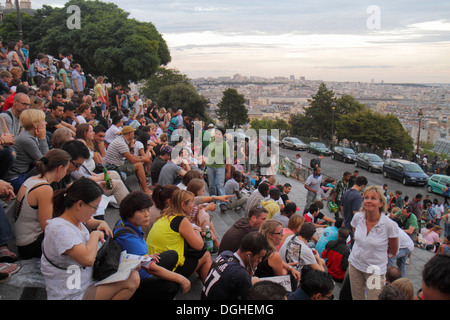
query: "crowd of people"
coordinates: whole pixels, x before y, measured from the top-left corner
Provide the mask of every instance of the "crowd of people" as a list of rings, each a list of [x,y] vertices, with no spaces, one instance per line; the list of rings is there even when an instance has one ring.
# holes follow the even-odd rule
[[[23,44],[8,45],[6,61],[0,74],[3,93],[0,117],[1,142],[0,191],[4,201],[0,209],[0,281],[6,281],[20,269],[16,260],[38,258],[41,262],[41,271],[45,279],[48,299],[173,299],[180,289],[184,294],[191,289],[189,278],[196,273],[203,284],[201,299],[257,299],[278,297],[284,299],[333,299],[334,282],[343,282],[342,296],[354,299],[374,299],[381,295],[389,271],[396,263],[404,279],[406,259],[412,250],[407,235],[417,242],[423,237],[426,249],[444,253],[449,252],[446,243],[439,243],[440,230],[433,225],[443,220],[450,225],[448,216],[440,212],[441,203],[424,204],[424,218],[430,223],[418,232],[422,218],[419,194],[409,202],[399,194],[387,195],[381,188],[368,186],[365,177],[345,173],[343,180],[322,182],[319,164],[305,183],[308,193],[304,210],[288,198],[293,186],[277,184],[273,162],[251,161],[250,145],[256,144],[258,153],[277,152],[259,140],[234,142],[224,129],[183,115],[181,108],[160,108],[149,99],[143,101],[139,93],[118,84],[109,89],[100,75],[92,88],[88,87],[80,65],[74,62],[72,54],[60,55],[60,61],[40,53],[34,62],[20,59]],[[127,280],[97,286],[92,277],[93,268],[99,245],[107,237],[114,237],[121,248],[131,254],[151,257],[151,263],[131,272]],[[212,217],[217,210],[223,214],[232,209],[244,214],[219,238]],[[103,214],[98,214],[103,196],[112,196],[111,204],[119,209],[120,219],[112,228],[106,223]],[[432,274],[428,275],[430,280],[423,289],[423,299],[438,294],[449,298],[449,291],[441,291]],[[67,286],[68,270],[75,265],[81,270],[79,286]],[[291,286],[288,290],[263,278],[289,276]],[[333,219],[321,213],[326,203],[335,203],[340,210]],[[373,275],[374,267],[380,287],[367,288],[367,278]],[[131,190],[129,176],[135,176],[140,189]],[[207,248],[205,241],[206,231],[211,233],[212,245]],[[7,247],[12,238],[16,241],[17,253]],[[23,67],[14,65],[16,59]]]

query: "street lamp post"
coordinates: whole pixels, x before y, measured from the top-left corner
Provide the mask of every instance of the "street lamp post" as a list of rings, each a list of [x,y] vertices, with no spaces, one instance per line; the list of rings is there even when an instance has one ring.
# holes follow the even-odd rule
[[[20,9],[19,0],[15,0],[15,3],[17,15],[18,31],[18,40],[23,40],[22,22],[21,18],[21,14]]]
[[[336,103],[334,101],[331,103],[332,115],[332,120],[331,137],[331,148],[333,148],[334,142],[334,116],[336,107]]]
[[[416,155],[420,154],[419,153],[420,139],[420,137],[421,123],[423,119],[423,113],[422,108],[420,108],[418,113],[419,121],[418,133],[417,140],[417,146]]]

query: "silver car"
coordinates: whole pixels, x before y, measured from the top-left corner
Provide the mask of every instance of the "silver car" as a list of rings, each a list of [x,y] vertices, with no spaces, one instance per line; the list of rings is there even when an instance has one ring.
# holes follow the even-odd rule
[[[285,148],[288,148],[296,150],[305,150],[307,149],[307,145],[297,138],[293,137],[286,137],[282,140],[280,145]]]

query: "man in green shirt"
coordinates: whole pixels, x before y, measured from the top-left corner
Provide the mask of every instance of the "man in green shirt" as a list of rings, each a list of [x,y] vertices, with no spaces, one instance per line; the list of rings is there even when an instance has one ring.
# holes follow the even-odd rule
[[[214,139],[205,150],[207,171],[209,192],[210,196],[220,196],[225,195],[225,190],[224,188],[226,177],[230,177],[231,169],[230,164],[232,163],[230,157],[230,148],[224,139],[225,129],[221,128],[216,128],[214,134]],[[226,207],[225,203],[220,203],[219,206],[222,212],[226,212]]]
[[[412,214],[412,209],[413,209],[410,205],[406,204],[408,205],[404,205],[402,209],[394,214],[394,218],[395,217],[399,218],[401,222],[403,227],[402,228],[411,238],[414,242],[417,240],[418,232],[419,228],[417,219],[416,215]]]

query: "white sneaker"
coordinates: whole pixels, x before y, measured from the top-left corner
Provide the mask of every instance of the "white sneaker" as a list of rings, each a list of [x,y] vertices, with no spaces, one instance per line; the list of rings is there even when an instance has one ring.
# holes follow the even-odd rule
[[[409,258],[407,258],[406,263],[408,266],[411,262],[411,259]]]

